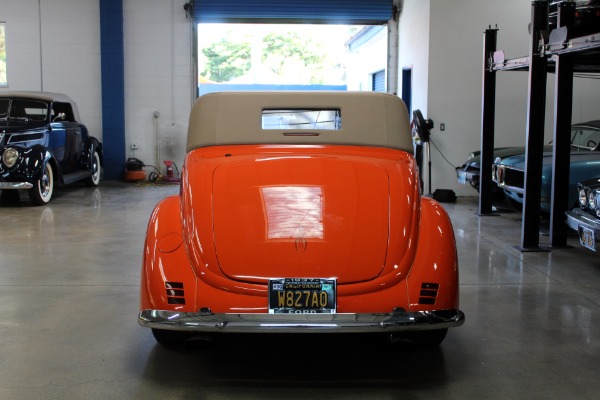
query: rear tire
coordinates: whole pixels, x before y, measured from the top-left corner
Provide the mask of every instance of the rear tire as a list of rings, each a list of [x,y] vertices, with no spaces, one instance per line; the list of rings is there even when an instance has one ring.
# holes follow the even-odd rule
[[[54,184],[54,172],[52,166],[49,161],[45,166],[41,177],[35,182],[33,187],[30,189],[28,191],[30,199],[33,204],[38,206],[47,204],[51,199],[53,194]]]
[[[153,328],[152,332],[155,339],[158,343],[166,347],[179,347],[183,346],[186,341],[191,338],[191,334],[187,332],[158,329]]]
[[[100,181],[101,173],[101,165],[100,158],[98,153],[95,149],[92,156],[92,160],[91,169],[92,175],[88,178],[87,178],[85,182],[86,186],[93,187],[98,186]]]

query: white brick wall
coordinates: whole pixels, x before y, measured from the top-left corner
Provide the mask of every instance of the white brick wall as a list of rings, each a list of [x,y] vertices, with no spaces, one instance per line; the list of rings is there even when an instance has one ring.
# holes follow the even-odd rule
[[[432,118],[436,124],[431,136],[438,147],[451,162],[460,165],[471,151],[479,149],[481,128],[483,33],[489,25],[499,25],[497,50],[504,50],[508,58],[527,56],[529,35],[527,27],[531,17],[531,2],[522,0],[404,0],[400,22],[400,67],[413,66],[413,109],[421,109],[426,117]],[[495,146],[521,146],[525,144],[528,73],[517,71],[497,72]],[[598,107],[599,80],[575,78],[572,122],[582,122],[600,118]],[[432,148],[432,189],[441,188],[453,189],[460,195],[472,196],[477,194],[470,186],[457,183],[455,170],[444,161],[436,149]],[[545,144],[551,140],[553,127],[554,74],[548,74],[548,83],[546,107]],[[439,123],[445,123],[445,131],[439,131]]]
[[[135,142],[139,147],[135,155],[148,164],[154,164],[154,110],[159,112],[157,123],[159,138],[160,161],[171,158],[181,168],[185,151],[184,145],[193,93],[191,77],[191,22],[185,18],[183,7],[185,0],[124,0],[125,106],[127,156],[134,155],[129,146]],[[88,127],[92,135],[102,138],[100,27],[99,0],[0,0],[0,21],[6,22],[8,88],[0,88],[0,90],[40,90],[62,92],[69,95],[77,102],[82,120]]]
[[[100,55],[99,0],[0,0],[0,21],[6,21],[7,73],[8,87],[0,90],[41,90],[66,93],[76,101],[83,121],[88,127],[91,134],[101,138]]]
[[[158,166],[164,172],[163,160],[171,159],[181,168],[185,152],[185,139],[193,97],[191,66],[191,21],[187,20],[183,8],[184,0],[126,0],[124,4],[124,22],[126,139],[127,155],[132,157],[131,143],[139,144],[135,155],[147,164],[155,164],[154,130],[156,125],[158,133],[159,153]],[[155,111],[159,111],[159,117],[155,120],[153,116]]]

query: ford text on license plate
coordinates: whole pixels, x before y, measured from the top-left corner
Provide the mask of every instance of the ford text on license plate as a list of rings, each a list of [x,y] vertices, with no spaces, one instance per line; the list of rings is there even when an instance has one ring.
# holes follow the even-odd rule
[[[269,313],[336,313],[336,280],[319,278],[314,279],[296,278],[269,279]]]
[[[579,226],[578,229],[579,236],[581,245],[591,250],[596,251],[595,233],[594,230],[581,226]]]

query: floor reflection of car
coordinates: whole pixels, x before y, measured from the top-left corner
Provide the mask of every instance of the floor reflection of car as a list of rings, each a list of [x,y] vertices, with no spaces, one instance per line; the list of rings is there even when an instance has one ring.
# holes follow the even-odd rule
[[[98,186],[100,179],[102,160],[102,145],[97,139],[89,135],[86,126],[81,123],[76,105],[70,98],[62,94],[43,92],[1,92],[0,99],[0,188],[5,195],[7,191],[18,197],[18,190],[27,190],[31,201],[34,205],[42,205],[48,203],[52,198],[55,185],[60,185],[83,181],[89,186]]]
[[[151,329],[156,340],[163,345],[177,345],[196,335],[204,339],[231,333],[280,334],[285,333],[316,334],[369,333],[407,338],[426,345],[440,345],[450,327],[462,326],[464,315],[458,308],[458,264],[452,226],[445,210],[435,200],[421,195],[407,108],[397,96],[372,92],[225,92],[202,95],[192,108],[180,194],[162,200],[152,213],[147,232],[143,261],[139,323]]]
[[[571,147],[569,177],[568,204],[570,208],[576,207],[578,198],[577,183],[600,175],[600,120],[573,125],[571,133]],[[492,168],[494,181],[504,192],[510,200],[519,204],[523,204],[525,165],[525,153],[496,160]],[[552,178],[552,152],[545,151],[543,155],[543,161],[541,191],[541,210],[550,211]]]
[[[600,237],[600,178],[594,178],[582,182],[577,185],[578,202],[579,207],[566,212],[566,217],[567,225],[572,229],[578,232],[581,245],[591,250],[596,251],[596,242]]]

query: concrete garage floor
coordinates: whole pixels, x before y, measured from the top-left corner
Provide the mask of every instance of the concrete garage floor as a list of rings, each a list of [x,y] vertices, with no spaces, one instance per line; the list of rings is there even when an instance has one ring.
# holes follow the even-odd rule
[[[597,399],[600,388],[600,257],[580,247],[544,253],[520,254],[511,248],[519,242],[520,232],[519,214],[512,212],[499,217],[476,217],[477,198],[460,198],[456,204],[445,205],[453,219],[460,261],[461,307],[468,317],[464,326],[451,330],[441,347],[427,350],[406,344],[390,347],[370,337],[231,337],[206,348],[197,345],[181,350],[168,350],[155,343],[150,331],[137,325],[139,277],[146,223],[156,201],[179,190],[177,186],[138,186],[107,182],[97,189],[77,187],[60,190],[51,204],[45,207],[31,207],[26,200],[18,207],[0,206],[0,399],[264,399],[350,398],[357,399]]]

